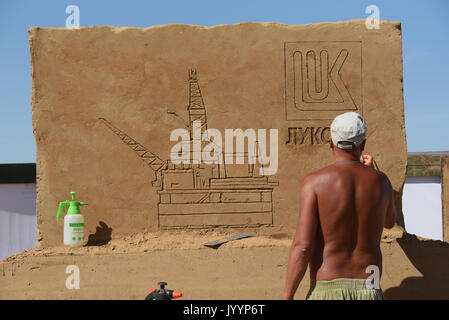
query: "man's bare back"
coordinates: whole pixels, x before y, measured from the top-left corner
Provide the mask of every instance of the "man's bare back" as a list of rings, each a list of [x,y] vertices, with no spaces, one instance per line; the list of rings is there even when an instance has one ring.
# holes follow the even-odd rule
[[[392,186],[386,175],[374,169],[372,156],[362,155],[366,141],[366,126],[362,117],[354,112],[349,112],[336,117],[331,125],[331,137],[330,146],[335,160],[333,164],[310,174],[303,180],[300,192],[300,212],[296,232],[292,243],[288,265],[284,299],[292,299],[309,265],[310,266],[311,290],[308,294],[318,293],[314,296],[324,298],[336,295],[337,297],[377,299],[384,297],[379,287],[377,292],[366,290],[366,280],[373,267],[377,269],[380,278],[382,267],[382,257],[380,247],[380,240],[383,228],[393,228],[395,221],[394,195]],[[335,286],[330,287],[325,283],[330,280],[334,281]],[[320,289],[312,291],[318,284]]]
[[[381,273],[382,267],[382,257],[379,244],[382,232],[386,222],[387,212],[392,200],[392,187],[387,177],[382,173],[359,162],[349,161],[335,162],[335,163],[309,175],[304,181],[303,185],[316,195],[318,206],[318,215],[319,223],[314,246],[310,262],[310,273],[311,281],[330,280],[338,278],[365,278],[369,275],[365,272],[368,265],[378,266]],[[387,228],[395,221],[387,221]]]

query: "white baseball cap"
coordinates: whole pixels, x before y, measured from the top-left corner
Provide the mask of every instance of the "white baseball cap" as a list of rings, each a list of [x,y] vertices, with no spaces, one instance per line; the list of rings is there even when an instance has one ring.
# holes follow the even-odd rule
[[[335,146],[341,149],[352,149],[357,147],[366,139],[367,127],[362,116],[357,113],[353,112],[348,112],[337,116],[333,121],[330,128],[332,141]],[[341,142],[351,142],[351,144],[344,144]]]

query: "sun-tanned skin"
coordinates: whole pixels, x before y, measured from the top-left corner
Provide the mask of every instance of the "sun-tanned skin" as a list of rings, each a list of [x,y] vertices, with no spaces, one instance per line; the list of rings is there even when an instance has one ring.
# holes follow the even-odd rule
[[[395,211],[392,186],[386,175],[372,167],[373,161],[372,156],[362,155],[366,140],[358,147],[351,150],[344,150],[337,148],[330,142],[336,162],[318,171],[311,173],[303,181],[300,193],[300,214],[296,231],[290,252],[290,256],[287,269],[287,278],[283,299],[292,299],[309,265],[311,281],[330,280],[340,278],[347,278],[366,279],[370,274],[365,271],[369,265],[377,265],[382,273],[382,256],[380,248],[380,241],[383,228],[393,228],[395,221]]]

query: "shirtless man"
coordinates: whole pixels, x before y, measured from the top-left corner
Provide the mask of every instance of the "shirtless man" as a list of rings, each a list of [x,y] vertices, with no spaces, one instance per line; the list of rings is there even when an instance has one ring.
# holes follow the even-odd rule
[[[303,181],[300,193],[300,213],[297,228],[291,248],[287,271],[286,285],[283,298],[292,300],[309,264],[311,285],[307,299],[383,299],[383,293],[378,285],[382,271],[382,256],[380,248],[380,241],[383,228],[393,228],[395,221],[395,210],[392,185],[386,175],[374,169],[372,156],[362,155],[366,140],[366,126],[362,116],[353,112],[349,112],[336,117],[332,123],[330,144],[335,160],[333,164],[310,174]],[[377,267],[379,281],[367,284],[367,279]]]

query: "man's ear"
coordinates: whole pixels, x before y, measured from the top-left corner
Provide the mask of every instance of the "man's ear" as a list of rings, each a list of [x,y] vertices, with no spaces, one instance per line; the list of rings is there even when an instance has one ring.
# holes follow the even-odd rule
[[[360,148],[362,149],[359,149],[363,152],[365,147],[366,139],[361,143]]]

